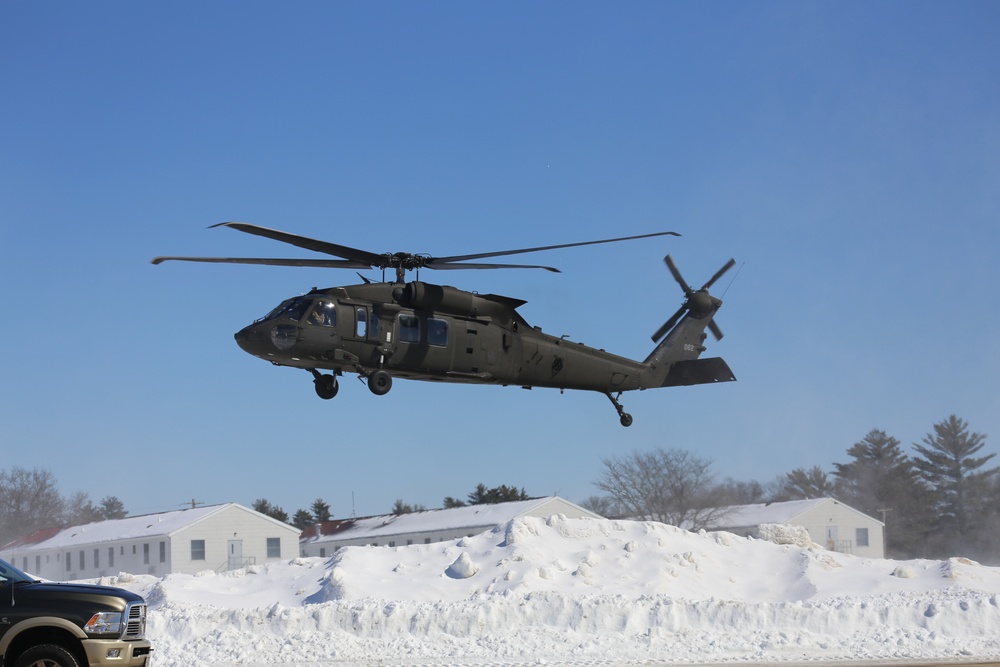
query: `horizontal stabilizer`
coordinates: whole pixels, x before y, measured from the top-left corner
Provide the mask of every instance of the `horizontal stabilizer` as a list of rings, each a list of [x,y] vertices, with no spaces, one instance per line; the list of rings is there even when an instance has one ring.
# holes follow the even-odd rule
[[[735,377],[728,365],[721,357],[677,361],[673,364],[662,386],[686,386],[711,383],[735,381]]]

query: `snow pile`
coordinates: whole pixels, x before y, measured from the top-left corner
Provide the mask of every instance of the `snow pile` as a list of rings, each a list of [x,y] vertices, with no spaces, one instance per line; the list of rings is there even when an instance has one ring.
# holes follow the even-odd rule
[[[604,665],[818,659],[985,658],[1000,656],[1000,570],[962,559],[898,561],[862,559],[817,548],[743,538],[725,532],[695,534],[658,523],[580,519],[515,519],[493,531],[455,541],[402,547],[347,547],[331,559],[303,558],[222,574],[114,577],[101,581],[143,593],[150,603],[148,634],[154,644],[156,665],[311,665],[332,664]]]
[[[765,523],[758,526],[756,532],[756,538],[767,540],[777,544],[794,545],[802,547],[808,547],[819,546],[812,542],[808,530],[801,526],[795,526],[784,524],[777,524]]]

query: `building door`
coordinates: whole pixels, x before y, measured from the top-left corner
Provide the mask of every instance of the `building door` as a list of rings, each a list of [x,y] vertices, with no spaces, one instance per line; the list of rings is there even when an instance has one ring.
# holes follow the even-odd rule
[[[826,528],[826,548],[831,551],[837,551],[838,539],[838,527],[829,525]]]
[[[228,540],[228,570],[234,570],[243,567],[243,563],[242,540]]]

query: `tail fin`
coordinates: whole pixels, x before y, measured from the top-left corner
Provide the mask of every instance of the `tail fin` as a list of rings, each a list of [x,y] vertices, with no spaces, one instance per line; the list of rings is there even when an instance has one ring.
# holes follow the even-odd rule
[[[671,257],[667,254],[665,262],[672,275],[685,292],[686,299],[679,309],[653,334],[653,340],[659,342],[644,363],[649,368],[643,375],[642,388],[700,384],[736,380],[725,361],[720,358],[699,359],[700,354],[705,351],[706,327],[718,341],[723,335],[713,318],[722,304],[721,300],[710,295],[708,289],[736,263],[731,258],[701,289],[695,291],[686,284]]]

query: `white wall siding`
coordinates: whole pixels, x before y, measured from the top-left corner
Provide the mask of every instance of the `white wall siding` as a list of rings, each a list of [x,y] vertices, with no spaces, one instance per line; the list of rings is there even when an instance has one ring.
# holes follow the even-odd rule
[[[230,540],[242,540],[242,558],[239,565],[262,564],[272,560],[293,558],[297,556],[300,531],[296,528],[239,505],[232,504],[108,521],[64,529],[50,538],[9,548],[0,555],[15,565],[38,577],[58,581],[97,578],[121,573],[146,574],[161,577],[174,572],[192,574],[206,570],[226,570],[230,564],[227,551]],[[195,539],[205,540],[205,559],[194,561],[191,557],[191,541]],[[267,542],[270,537],[279,540],[280,556],[268,556]],[[130,532],[137,536],[121,539],[114,538]]]

